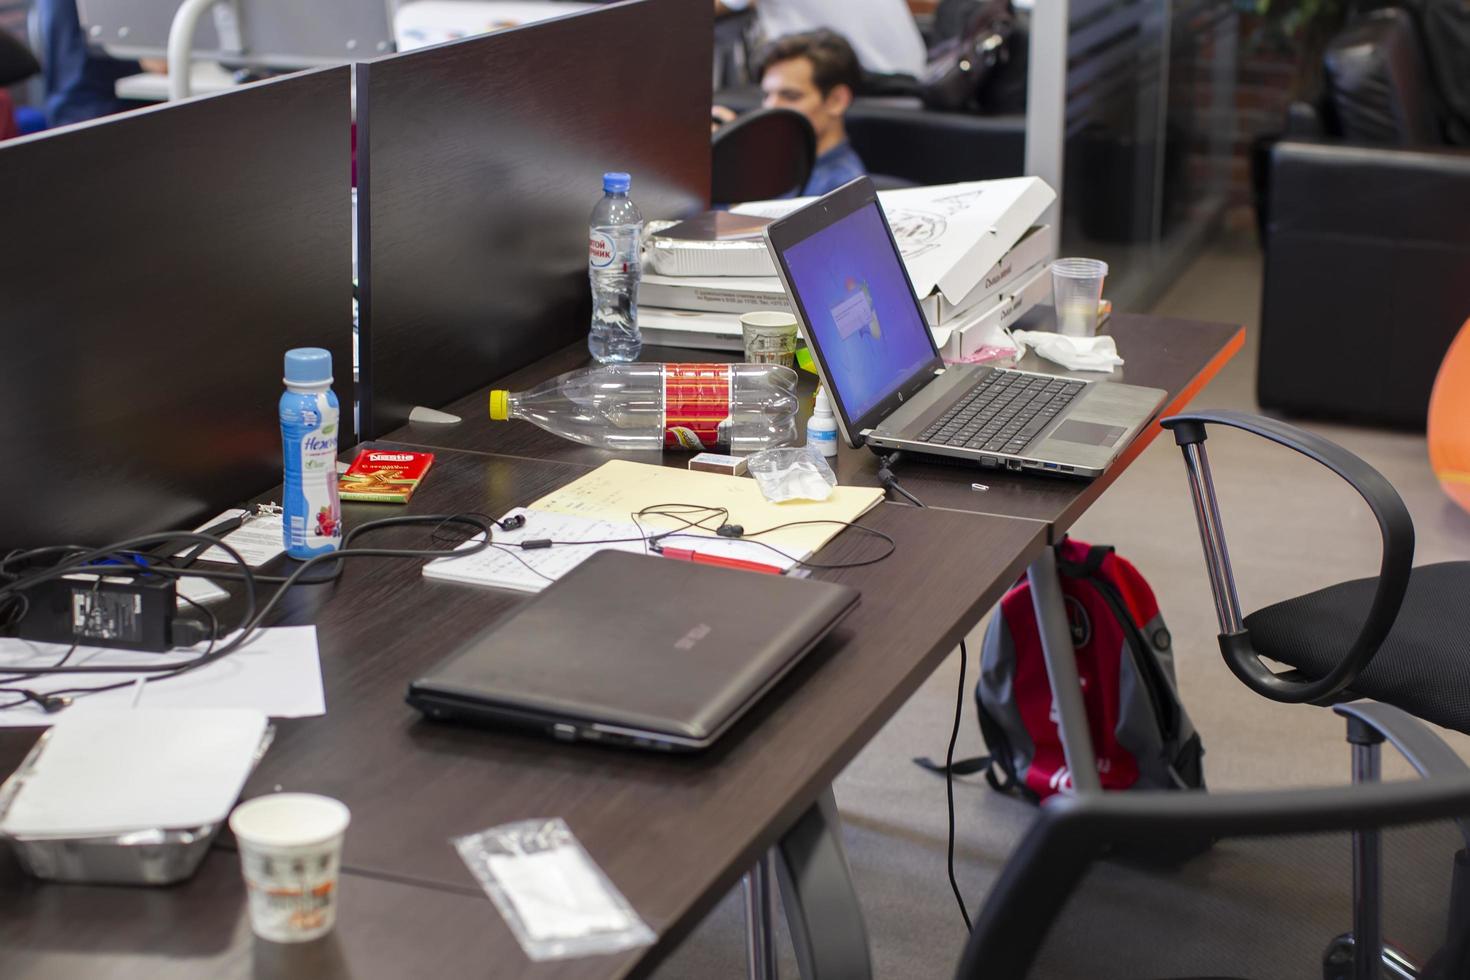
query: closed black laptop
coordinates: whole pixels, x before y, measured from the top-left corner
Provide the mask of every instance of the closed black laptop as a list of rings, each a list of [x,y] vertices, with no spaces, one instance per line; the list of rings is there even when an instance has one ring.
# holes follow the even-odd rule
[[[409,687],[408,702],[434,718],[538,728],[558,739],[608,742],[661,750],[690,751],[707,748],[807,653],[858,603],[859,592],[841,585],[610,551],[597,553],[503,621],[475,638]]]

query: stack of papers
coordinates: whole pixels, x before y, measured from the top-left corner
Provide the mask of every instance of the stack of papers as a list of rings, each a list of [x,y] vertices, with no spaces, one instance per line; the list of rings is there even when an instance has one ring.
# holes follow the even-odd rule
[[[878,194],[928,321],[946,358],[958,360],[965,357],[957,340],[950,356],[950,338],[986,320],[982,333],[988,334],[1019,318],[1037,302],[1039,286],[1057,246],[1054,227],[1036,222],[1056,196],[1039,178],[1014,178],[882,191]],[[698,275],[645,273],[640,289],[640,327],[649,343],[741,350],[740,315],[757,310],[792,310],[791,304],[767,256],[762,268],[753,270],[744,259],[725,276],[705,262]],[[801,198],[736,205],[731,212],[756,217],[781,218],[814,199]],[[972,351],[980,346],[976,333],[967,346]]]
[[[492,547],[472,555],[439,559],[426,565],[423,574],[429,578],[532,592],[541,590],[601,549],[648,553],[646,537],[683,527],[682,522],[658,515],[632,516],[641,510],[675,504],[728,510],[728,523],[743,525],[747,534],[793,522],[816,522],[743,539],[721,538],[713,532],[719,521],[707,520],[708,527],[691,529],[663,540],[668,546],[771,565],[788,572],[882,500],[884,491],[876,488],[836,487],[827,501],[768,502],[753,479],[618,460],[608,463],[526,507],[509,512],[526,516],[525,525],[512,531],[495,531]],[[521,549],[519,542],[540,539],[559,542],[548,548]],[[712,512],[690,512],[690,520],[711,517]]]

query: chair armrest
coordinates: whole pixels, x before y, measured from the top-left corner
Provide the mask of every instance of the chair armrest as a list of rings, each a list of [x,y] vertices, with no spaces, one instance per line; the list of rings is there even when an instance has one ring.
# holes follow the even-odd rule
[[[1242,412],[1219,410],[1185,413],[1162,420],[1161,426],[1172,431],[1186,458],[1221,627],[1219,643],[1228,666],[1248,686],[1265,697],[1289,703],[1325,703],[1350,686],[1374,656],[1394,624],[1408,586],[1414,550],[1414,525],[1405,505],[1393,486],[1367,463],[1332,442],[1277,420]],[[1344,658],[1324,677],[1310,682],[1270,671],[1250,644],[1249,631],[1243,626],[1223,532],[1203,444],[1209,424],[1225,425],[1255,434],[1299,453],[1332,470],[1364,498],[1379,524],[1383,545],[1379,578],[1367,618]]]
[[[1325,137],[1326,131],[1321,112],[1315,105],[1304,101],[1294,101],[1288,107],[1285,114],[1283,136],[1288,139],[1297,138],[1311,139]]]
[[[1334,706],[1334,711],[1341,716],[1354,720],[1372,729],[1393,745],[1421,776],[1428,779],[1470,776],[1470,766],[1442,739],[1423,722],[1399,708],[1375,701],[1360,701]],[[1470,849],[1470,819],[1458,818],[1456,822],[1462,837]]]

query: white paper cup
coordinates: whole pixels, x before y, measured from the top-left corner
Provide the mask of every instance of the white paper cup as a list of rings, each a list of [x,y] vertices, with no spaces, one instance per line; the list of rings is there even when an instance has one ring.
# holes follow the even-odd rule
[[[1069,336],[1092,336],[1096,333],[1099,308],[1108,267],[1106,261],[1084,258],[1057,259],[1052,265],[1054,300],[1058,325],[1058,333]]]
[[[744,350],[746,361],[752,363],[773,363],[794,368],[798,334],[797,320],[792,313],[777,311],[758,311],[744,314],[740,317]]]
[[[324,936],[334,926],[341,848],[351,814],[345,805],[328,797],[302,793],[276,793],[255,798],[236,807],[228,822],[237,840],[248,894],[252,929],[261,939],[282,943],[306,942]]]

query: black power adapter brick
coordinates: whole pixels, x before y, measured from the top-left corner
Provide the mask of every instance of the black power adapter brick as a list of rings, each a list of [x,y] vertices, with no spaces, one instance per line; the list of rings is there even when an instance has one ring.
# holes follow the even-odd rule
[[[26,611],[16,626],[16,637],[33,641],[69,644],[75,642],[96,646],[155,652],[167,651],[175,645],[176,589],[174,579],[153,576],[130,579],[76,575],[45,581],[25,591]]]

